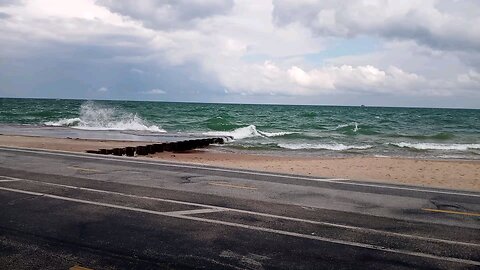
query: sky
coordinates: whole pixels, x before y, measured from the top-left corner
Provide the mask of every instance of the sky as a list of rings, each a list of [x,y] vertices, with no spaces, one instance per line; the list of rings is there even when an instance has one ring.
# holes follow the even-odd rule
[[[347,1],[325,0],[240,0],[120,0],[0,0],[0,97],[13,97],[108,99],[201,102],[350,105],[480,108],[480,0],[401,0],[355,0]]]

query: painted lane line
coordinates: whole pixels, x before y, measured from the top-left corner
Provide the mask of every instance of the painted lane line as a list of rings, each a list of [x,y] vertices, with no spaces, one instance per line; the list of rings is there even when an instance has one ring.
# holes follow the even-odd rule
[[[236,188],[240,189],[257,190],[257,188],[256,187],[246,186],[236,185],[230,184],[227,182],[208,182],[209,185],[219,186],[226,187]]]
[[[253,175],[274,177],[320,182],[334,183],[340,185],[344,185],[368,187],[386,189],[420,192],[438,194],[453,195],[480,198],[480,194],[467,193],[451,191],[432,190],[421,188],[405,187],[391,186],[379,184],[373,184],[337,181],[339,178],[333,178],[333,180],[326,178],[311,178],[299,176],[282,175],[278,174],[246,171],[232,169],[209,167],[197,166],[185,164],[179,164],[164,162],[151,162],[135,160],[125,157],[114,158],[104,157],[100,157],[96,154],[80,153],[77,154],[64,151],[56,151],[32,148],[28,149],[18,148],[0,147],[0,150],[49,155],[64,156],[68,157],[83,158],[99,160],[112,161],[128,163],[172,167],[210,171],[214,171],[236,173],[246,175]],[[354,181],[351,178],[350,181]]]
[[[108,194],[117,195],[134,198],[141,199],[153,200],[157,201],[164,202],[179,204],[191,206],[202,207],[202,208],[207,207],[212,209],[216,209],[220,210],[225,211],[226,208],[209,205],[202,204],[175,200],[158,198],[154,197],[134,195],[130,194],[112,191],[102,190],[82,187],[66,185],[46,182],[39,181],[27,179],[17,178],[12,177],[4,176],[17,181],[23,181],[39,183],[39,184],[55,186],[72,189],[82,190],[87,191]]]
[[[326,178],[327,180],[332,181],[353,181],[355,180],[343,178]]]
[[[144,199],[165,202],[174,203],[205,208],[216,209],[220,211],[230,211],[244,214],[260,216],[291,221],[338,228],[383,235],[400,237],[417,240],[442,243],[447,244],[460,245],[480,248],[480,244],[471,243],[427,237],[392,232],[373,229],[340,224],[318,221],[304,219],[277,215],[251,211],[212,205],[195,203],[183,201],[158,198],[156,197],[142,196],[118,192],[94,189],[60,184],[11,177],[3,176],[13,179],[24,181],[33,182],[41,184],[88,191],[122,196],[140,199]]]
[[[209,213],[222,212],[226,210],[220,209],[216,209],[208,208],[206,209],[199,209],[189,210],[177,211],[165,212],[172,215],[187,215],[204,214]]]
[[[151,210],[132,207],[118,205],[106,203],[90,201],[86,200],[72,198],[61,196],[45,193],[35,192],[16,189],[1,187],[0,186],[0,190],[8,191],[13,192],[36,196],[49,198],[67,201],[87,204],[100,206],[119,209],[139,212],[160,215],[165,215],[169,212],[162,212]]]
[[[348,241],[304,234],[261,227],[248,225],[216,220],[212,220],[203,218],[188,216],[178,216],[172,215],[172,217],[176,217],[191,220],[224,225],[232,227],[236,227],[259,231],[267,232],[276,234],[320,241],[362,248],[385,252],[407,255],[426,258],[446,261],[465,264],[472,265],[480,266],[480,262],[466,259],[462,259],[451,257],[447,257],[412,251],[388,248],[381,246],[362,243]]]
[[[22,180],[18,180],[10,179],[6,180],[0,179],[0,182],[11,182],[20,181]]]
[[[113,204],[96,202],[54,195],[46,193],[35,192],[9,188],[0,187],[1,190],[37,196],[44,198],[48,198],[73,202],[93,205],[130,211],[157,215],[203,222],[217,224],[234,227],[283,235],[331,243],[368,249],[412,256],[439,260],[480,266],[480,262],[464,259],[440,256],[418,252],[389,248],[381,246],[354,242],[304,234],[260,227],[223,221],[187,216],[170,212],[162,212],[156,211],[133,207],[124,206]]]
[[[480,217],[480,213],[464,212],[459,211],[445,210],[438,209],[422,208],[422,210],[430,212],[444,213],[449,214],[463,215],[467,216],[471,216]]]
[[[0,187],[0,190],[43,197],[44,198],[48,198],[86,204],[106,207],[111,208],[131,211],[170,217],[203,222],[253,230],[294,237],[319,241],[356,247],[379,251],[432,259],[472,265],[476,265],[480,266],[480,262],[471,260],[440,256],[418,252],[396,249],[389,248],[381,246],[354,242],[336,239],[322,237],[291,232],[261,227],[222,221],[182,215],[171,213],[124,206],[106,203],[95,202],[91,201],[60,196],[44,193],[34,192],[16,189]]]
[[[102,172],[99,170],[88,168],[84,168],[76,166],[70,166],[66,168],[73,169],[81,171],[96,172]]]

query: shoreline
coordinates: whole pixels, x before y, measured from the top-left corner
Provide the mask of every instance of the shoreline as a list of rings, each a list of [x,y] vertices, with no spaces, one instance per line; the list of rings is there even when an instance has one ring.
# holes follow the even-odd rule
[[[43,137],[64,139],[65,138],[75,138],[93,141],[135,142],[148,143],[206,138],[211,136],[232,137],[236,139],[225,147],[217,147],[216,150],[223,153],[233,153],[251,155],[302,157],[352,158],[357,157],[392,158],[427,160],[448,160],[452,161],[465,160],[480,160],[480,144],[471,142],[433,142],[420,139],[414,142],[381,142],[377,143],[367,142],[333,142],[304,143],[293,138],[291,144],[283,142],[291,139],[276,139],[277,136],[289,135],[296,132],[281,132],[262,135],[264,131],[258,131],[254,125],[223,132],[199,131],[184,132],[180,131],[170,132],[154,132],[141,129],[137,130],[90,128],[79,127],[26,124],[10,124],[0,123],[0,135],[13,136]],[[243,138],[244,134],[233,134],[239,130],[252,133]],[[431,137],[430,135],[426,136],[420,135],[420,137]],[[263,141],[266,137],[269,141]],[[261,137],[258,141],[256,137]]]
[[[355,158],[371,158],[380,159],[385,158],[389,159],[412,160],[439,161],[450,161],[455,162],[459,161],[474,162],[479,162],[480,164],[480,159],[464,157],[455,158],[451,157],[446,158],[442,157],[419,156],[407,155],[393,155],[389,156],[385,155],[369,154],[340,153],[332,154],[327,154],[319,155],[318,152],[300,152],[290,151],[292,152],[285,151],[253,150],[249,151],[241,150],[235,151],[223,149],[210,149],[206,151],[212,152],[228,154],[251,155],[257,156],[276,157],[310,158],[321,159],[332,159]]]
[[[404,157],[376,157],[372,156],[352,157],[309,156],[285,155],[271,155],[216,151],[212,150],[195,150],[183,153],[177,153],[165,152],[143,157],[140,159],[153,159],[214,166],[226,168],[243,169],[258,171],[330,178],[343,178],[347,179],[410,185],[425,187],[447,188],[461,190],[480,191],[480,160],[460,160],[428,159]],[[143,145],[149,142],[75,139],[64,139],[34,136],[10,135],[0,135],[0,146],[20,147],[79,152],[95,149]]]

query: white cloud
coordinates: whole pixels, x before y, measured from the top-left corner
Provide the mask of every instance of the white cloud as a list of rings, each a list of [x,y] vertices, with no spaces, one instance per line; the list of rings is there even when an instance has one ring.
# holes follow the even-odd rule
[[[236,69],[229,72],[224,72],[220,78],[223,84],[227,86],[229,93],[268,94],[274,93],[293,96],[298,95],[311,96],[325,94],[358,93],[388,93],[396,95],[423,95],[427,94],[434,95],[444,95],[440,92],[434,93],[430,91],[433,86],[422,76],[404,71],[397,67],[391,66],[384,70],[369,65],[363,66],[352,66],[348,65],[334,66],[328,66],[320,68],[308,69],[297,66],[285,67],[281,67],[271,62],[267,61],[260,65],[245,66],[243,70]],[[239,76],[244,76],[249,80],[240,80]]]
[[[100,87],[100,88],[96,90],[99,92],[107,92],[110,90],[106,87]]]
[[[142,92],[146,94],[157,95],[162,95],[167,93],[166,91],[159,89],[152,89],[150,90]]]

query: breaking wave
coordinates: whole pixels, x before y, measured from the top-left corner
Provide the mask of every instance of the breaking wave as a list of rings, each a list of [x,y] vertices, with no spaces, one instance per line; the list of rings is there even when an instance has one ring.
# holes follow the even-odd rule
[[[413,143],[402,142],[398,143],[390,143],[388,144],[393,145],[402,148],[407,148],[419,150],[447,150],[462,151],[466,151],[476,149],[480,149],[480,144],[448,144],[426,143]]]
[[[291,134],[293,134],[296,132],[266,132],[258,130],[257,129],[255,125],[248,125],[250,126],[242,127],[238,128],[232,131],[212,131],[204,133],[205,135],[222,136],[231,136],[236,140],[237,140],[254,137],[276,137],[283,136]]]
[[[44,124],[48,126],[66,126],[70,127],[72,126],[76,126],[83,122],[80,118],[71,118],[67,119],[63,119],[56,121],[45,122]]]
[[[295,132],[271,132],[259,131],[257,132],[266,137],[277,137],[293,134],[295,134]]]
[[[151,125],[136,114],[126,112],[110,107],[103,106],[90,101],[81,104],[79,117],[73,118],[61,119],[57,121],[51,121],[43,123],[48,126],[61,126],[89,130],[134,130],[139,131],[162,132],[167,132],[156,125]]]
[[[351,122],[353,123],[345,124],[341,124],[337,126],[334,130],[350,130],[354,132],[357,132],[359,130],[358,123],[356,122]],[[348,127],[352,127],[351,129]],[[347,128],[349,129],[346,129]]]
[[[346,145],[338,143],[328,144],[321,144],[299,143],[296,144],[292,143],[281,143],[277,145],[282,148],[294,150],[309,149],[319,149],[326,150],[339,151],[354,150],[352,149],[359,150],[364,150],[372,148],[374,146],[368,145]]]

